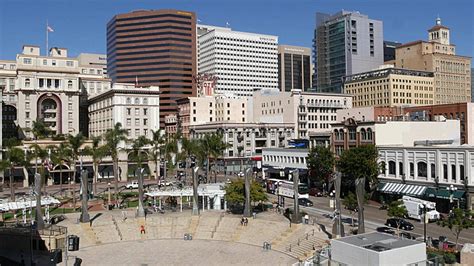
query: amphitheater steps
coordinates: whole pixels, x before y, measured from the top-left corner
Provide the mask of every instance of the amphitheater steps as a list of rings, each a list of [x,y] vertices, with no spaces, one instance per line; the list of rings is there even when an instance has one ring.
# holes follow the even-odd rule
[[[192,216],[189,225],[188,230],[189,234],[190,234],[194,237],[196,233],[198,226],[199,226],[200,216]]]

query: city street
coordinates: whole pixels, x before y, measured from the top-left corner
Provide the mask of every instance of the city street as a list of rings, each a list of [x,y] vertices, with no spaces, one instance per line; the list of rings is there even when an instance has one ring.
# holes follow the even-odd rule
[[[388,218],[386,210],[379,210],[378,207],[370,205],[365,205],[365,219],[366,231],[375,230],[377,227],[384,226],[386,219]],[[306,211],[309,215],[313,215],[321,217],[323,215],[332,215],[333,211],[329,204],[330,197],[314,197],[310,196],[310,199],[316,207],[306,207],[300,206],[300,210]],[[440,236],[446,236],[450,242],[455,242],[455,237],[448,228],[443,228],[434,223],[429,223],[427,226],[427,236],[437,239]],[[468,229],[462,231],[459,239],[459,243],[472,243],[474,236],[474,229]],[[423,237],[423,223],[416,220],[407,219],[409,222],[413,224],[415,228],[412,232]],[[349,223],[345,225],[345,233],[349,232],[351,215],[347,209],[346,211],[341,203],[343,216]],[[293,200],[285,197],[285,208],[293,208]],[[271,200],[276,200],[276,196],[272,194],[268,194]],[[353,216],[356,221],[357,218],[357,213],[354,213]]]

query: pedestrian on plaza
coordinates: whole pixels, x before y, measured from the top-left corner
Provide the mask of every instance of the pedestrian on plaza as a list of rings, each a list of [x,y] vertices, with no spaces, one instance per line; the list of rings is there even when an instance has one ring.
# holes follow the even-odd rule
[[[245,219],[243,216],[241,220],[241,225],[244,226],[245,220]]]
[[[145,228],[144,225],[141,225],[140,228],[140,234],[146,234]]]
[[[246,217],[244,222],[245,226],[249,225],[248,224],[248,219]]]

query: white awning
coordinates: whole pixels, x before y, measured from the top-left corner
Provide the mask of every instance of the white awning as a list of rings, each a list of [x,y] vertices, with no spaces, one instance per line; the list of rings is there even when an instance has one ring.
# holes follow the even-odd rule
[[[0,204],[0,211],[4,212],[7,211],[23,209],[28,208],[32,208],[36,207],[36,198],[23,198],[13,202],[7,202]],[[60,204],[60,201],[52,197],[48,196],[49,197],[42,197],[41,200],[41,205],[43,206],[55,204]]]
[[[173,188],[169,189],[160,189],[152,190],[149,192],[145,193],[145,195],[153,197],[168,196],[193,196],[193,191],[192,187],[185,187],[182,189]],[[225,192],[224,188],[225,184],[221,183],[215,183],[211,184],[203,184],[199,185],[197,190],[199,196],[208,196],[213,197],[217,195],[220,196],[224,196]]]
[[[379,187],[379,191],[383,193],[394,194],[398,194],[414,196],[420,196],[424,194],[426,190],[427,186],[414,185],[410,185],[398,183],[392,183],[388,182],[390,183],[385,183],[384,185]]]

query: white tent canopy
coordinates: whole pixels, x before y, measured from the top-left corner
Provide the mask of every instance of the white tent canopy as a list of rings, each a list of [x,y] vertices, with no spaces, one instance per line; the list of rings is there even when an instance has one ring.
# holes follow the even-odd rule
[[[0,211],[4,212],[14,210],[16,210],[28,208],[32,208],[36,207],[36,198],[29,198],[23,197],[25,198],[18,199],[17,201],[13,202],[0,203]],[[56,204],[60,204],[60,201],[52,197],[48,196],[46,197],[42,197],[41,200],[41,205],[43,206]]]
[[[193,191],[192,187],[185,187],[182,189],[168,189],[162,190],[158,189],[145,193],[145,195],[153,197],[158,197],[173,196],[177,197],[182,196],[193,196]],[[223,183],[214,183],[212,184],[200,184],[197,190],[199,196],[207,196],[211,197],[218,196],[225,196],[225,190],[223,189],[224,185]]]

